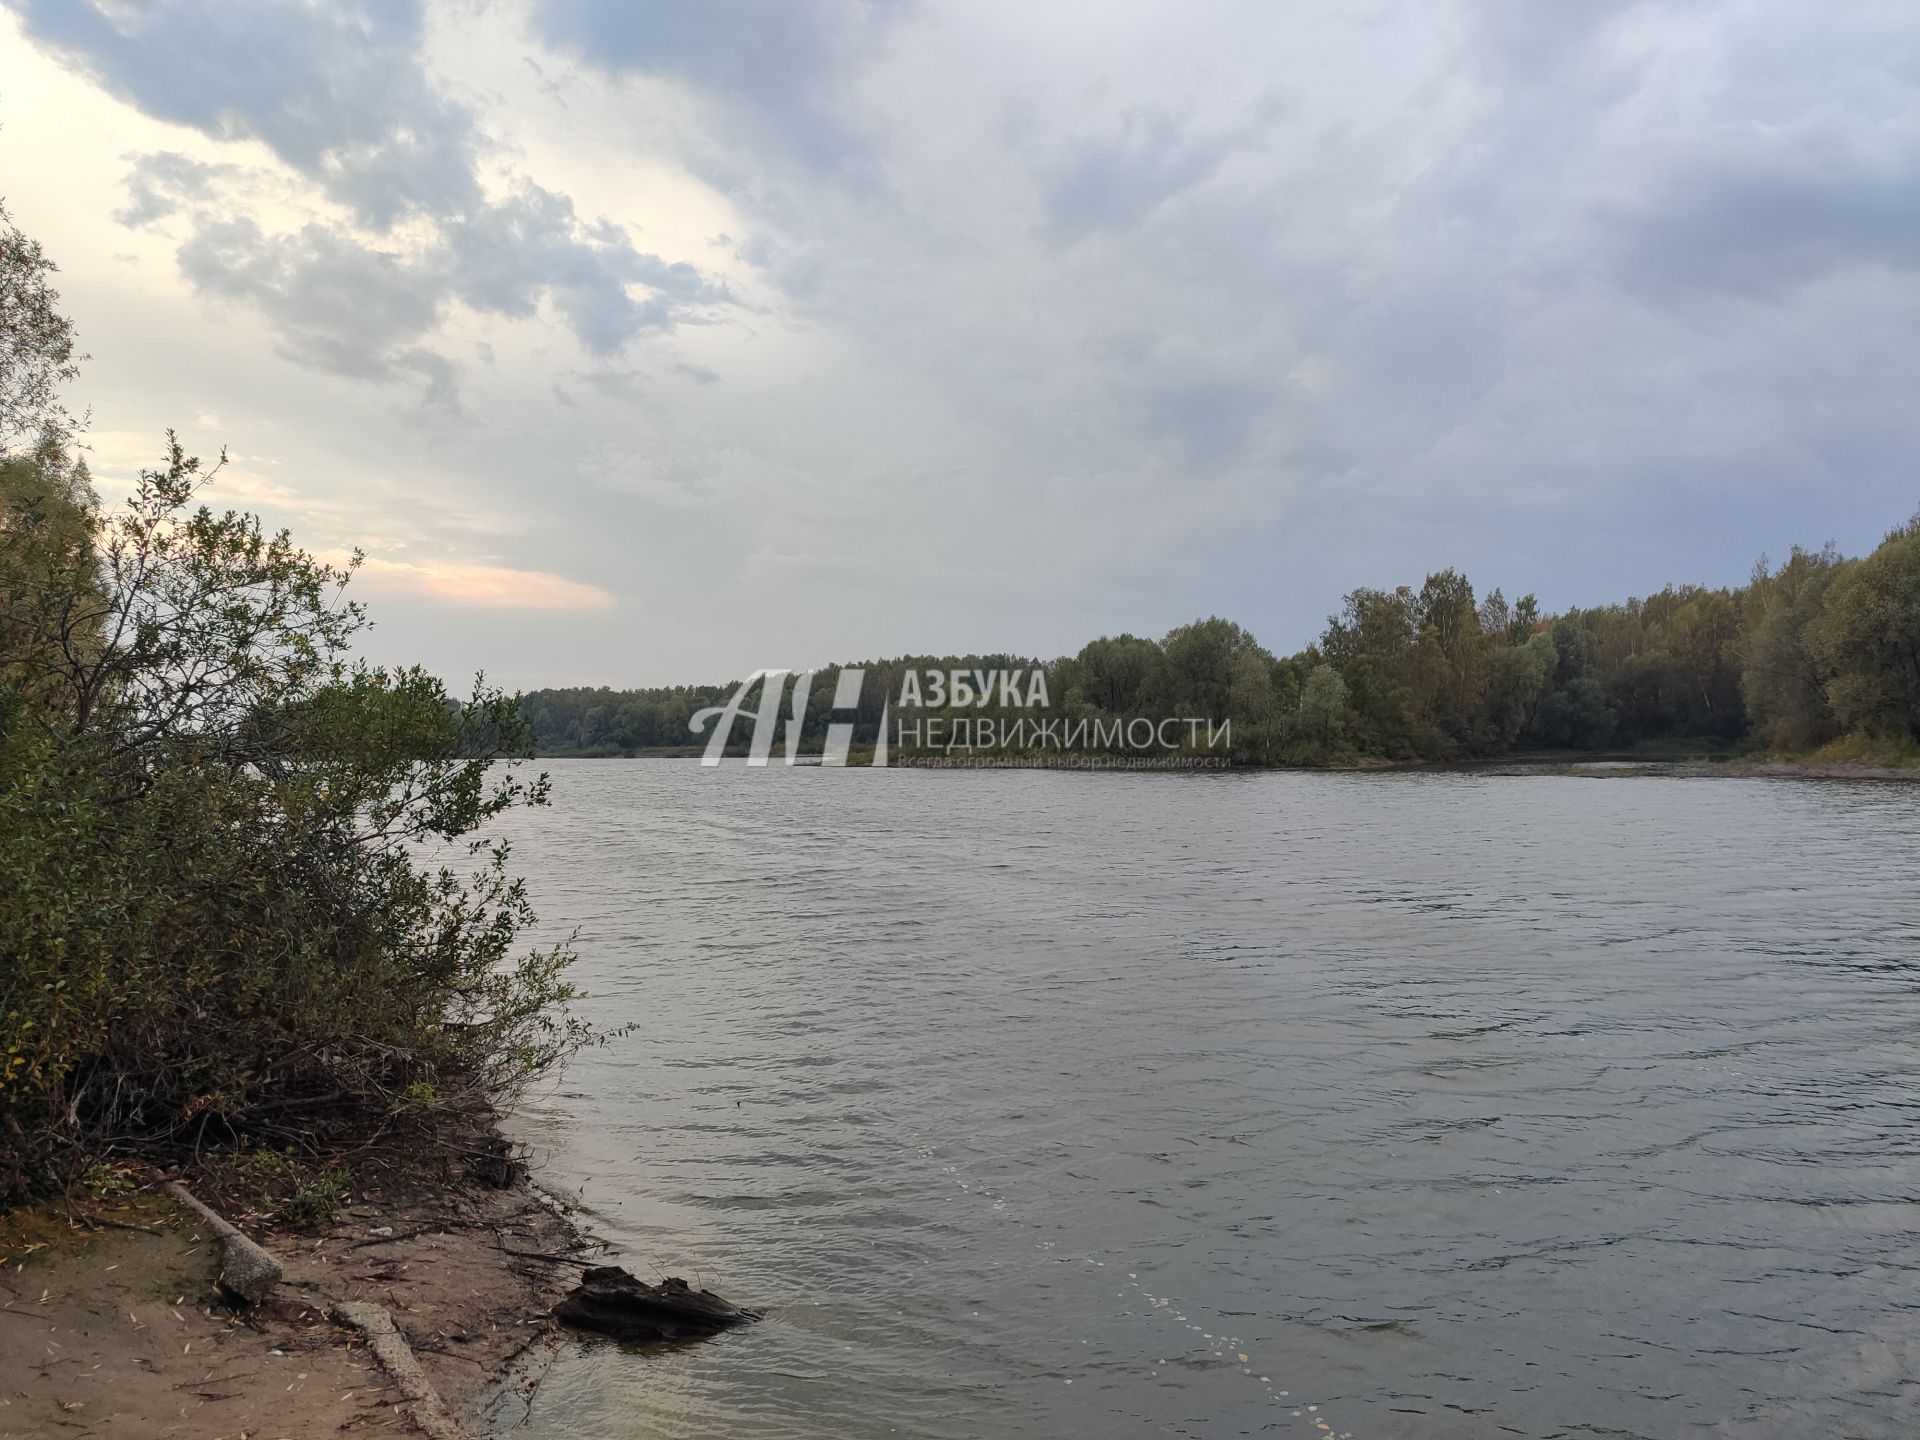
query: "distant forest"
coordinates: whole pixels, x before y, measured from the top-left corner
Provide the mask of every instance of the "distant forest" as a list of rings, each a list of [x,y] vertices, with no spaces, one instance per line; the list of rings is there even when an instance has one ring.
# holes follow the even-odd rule
[[[1497,588],[1480,599],[1466,577],[1447,568],[1417,587],[1353,590],[1317,640],[1293,655],[1274,656],[1238,623],[1215,617],[1184,625],[1157,640],[1125,634],[1092,640],[1075,655],[1047,662],[1011,655],[913,656],[869,663],[855,744],[873,744],[883,696],[898,696],[905,670],[1045,669],[1052,714],[1066,720],[1179,716],[1231,721],[1232,758],[1244,764],[1293,764],[1490,758],[1517,751],[1753,751],[1911,760],[1920,755],[1920,517],[1919,513],[1863,559],[1798,549],[1778,568],[1761,562],[1744,588],[1675,587],[1621,604],[1543,615],[1531,595],[1510,603]],[[534,691],[520,701],[541,754],[612,755],[703,744],[688,728],[695,711],[727,703],[736,683],[627,690],[581,688]],[[815,752],[828,720],[836,669],[817,673],[802,737]],[[911,712],[911,716],[1020,716],[991,707]]]

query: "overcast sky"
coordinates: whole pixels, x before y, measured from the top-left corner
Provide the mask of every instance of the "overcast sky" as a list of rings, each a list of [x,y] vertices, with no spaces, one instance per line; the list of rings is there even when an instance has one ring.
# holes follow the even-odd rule
[[[1299,648],[1352,586],[1414,583],[1443,565],[1555,608],[1641,595],[1670,581],[1740,582],[1758,554],[1832,540],[1857,553],[1920,505],[1920,6],[1871,4],[1378,0],[1151,4],[1104,0],[730,0],[271,4],[258,0],[6,0],[0,11],[0,195],[53,255],[91,362],[75,398],[92,406],[95,471],[111,491],[177,427],[191,449],[234,457],[215,497],[260,510],[316,551],[364,548],[375,656],[522,685],[715,681],[755,668],[951,649],[1058,655],[1103,632],[1156,634],[1209,612],[1236,618],[1279,653]]]

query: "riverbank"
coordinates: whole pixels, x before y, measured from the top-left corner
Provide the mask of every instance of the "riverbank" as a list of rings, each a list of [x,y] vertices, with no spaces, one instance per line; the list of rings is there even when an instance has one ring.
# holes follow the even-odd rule
[[[1652,751],[1524,752],[1489,758],[1453,760],[1398,760],[1365,756],[1313,765],[1227,761],[1226,757],[1177,755],[1163,758],[1065,754],[1031,755],[895,755],[886,768],[905,769],[1211,770],[1216,769],[1358,773],[1501,773],[1634,774],[1692,778],[1786,777],[1808,779],[1920,781],[1920,762],[1902,750],[1843,750],[1831,747],[1804,755],[1750,754],[1682,748],[1656,748]],[[542,759],[595,760],[690,760],[703,753],[683,746],[650,750],[542,753]],[[849,757],[855,768],[864,768],[872,757],[856,752]],[[727,763],[746,763],[745,751],[728,753]],[[800,758],[801,765],[817,766],[818,755]]]
[[[232,1306],[216,1286],[220,1249],[201,1218],[163,1193],[159,1174],[123,1174],[109,1194],[45,1203],[0,1218],[0,1440],[55,1436],[252,1437],[419,1434],[392,1379],[371,1356],[360,1333],[333,1318],[342,1302],[371,1301],[386,1310],[449,1411],[473,1431],[510,1376],[537,1373],[536,1353],[556,1333],[548,1311],[578,1274],[563,1257],[590,1249],[562,1208],[516,1174],[500,1189],[472,1180],[428,1184],[418,1175],[363,1159],[330,1223],[304,1229],[223,1196],[219,1173],[196,1177],[224,1215],[281,1261],[284,1279],[261,1305]]]

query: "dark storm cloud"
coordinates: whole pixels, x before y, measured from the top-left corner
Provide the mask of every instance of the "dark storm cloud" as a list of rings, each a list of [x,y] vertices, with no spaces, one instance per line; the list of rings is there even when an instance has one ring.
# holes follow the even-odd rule
[[[688,267],[635,249],[625,228],[605,219],[583,223],[569,198],[529,182],[498,204],[485,199],[474,168],[487,143],[470,108],[443,97],[423,67],[420,7],[405,0],[327,5],[251,0],[167,0],[142,7],[28,0],[19,9],[30,36],[104,87],[154,117],[194,127],[220,139],[257,139],[377,232],[412,214],[430,221],[437,240],[423,256],[405,262],[339,227],[309,226],[298,235],[277,237],[212,217],[213,182],[233,168],[203,166],[171,153],[142,157],[128,177],[129,203],[118,215],[126,225],[151,224],[196,201],[202,213],[179,256],[184,275],[205,293],[245,299],[265,312],[291,357],[341,374],[384,376],[401,357],[381,339],[402,334],[424,344],[450,294],[486,312],[525,317],[545,297],[590,352],[610,355],[644,333],[669,329],[692,307],[726,303],[726,292]],[[418,345],[409,366],[426,372],[438,397],[453,384],[451,362],[423,368]],[[360,317],[352,286],[363,281],[378,300],[379,315]]]

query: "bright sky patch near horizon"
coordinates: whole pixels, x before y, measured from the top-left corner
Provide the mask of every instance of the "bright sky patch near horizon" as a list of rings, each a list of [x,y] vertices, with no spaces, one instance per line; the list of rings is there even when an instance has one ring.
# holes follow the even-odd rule
[[[262,3],[258,0],[0,0],[0,197],[51,254],[90,361],[73,399],[92,408],[92,466],[108,492],[158,455],[168,425],[194,453],[233,455],[212,499],[259,510],[317,552],[364,548],[375,657],[518,685],[717,682],[759,667],[955,651],[1059,655],[1102,633],[1156,634],[1208,613],[1236,618],[1279,654],[1299,648],[1354,585],[1414,584],[1445,565],[1553,608],[1618,600],[1682,580],[1726,584],[1795,543],[1863,552],[1920,504],[1920,11],[1905,3],[1378,0],[1282,6],[814,0]]]

